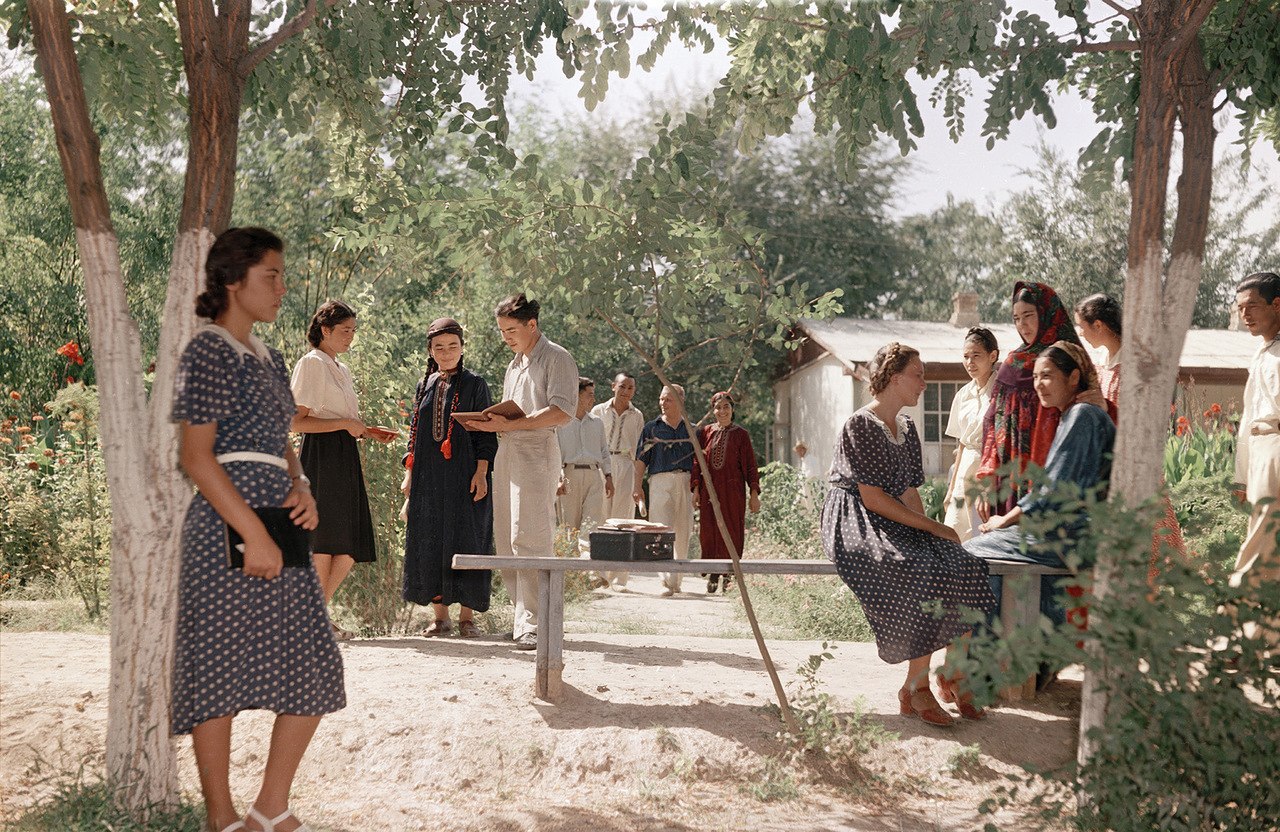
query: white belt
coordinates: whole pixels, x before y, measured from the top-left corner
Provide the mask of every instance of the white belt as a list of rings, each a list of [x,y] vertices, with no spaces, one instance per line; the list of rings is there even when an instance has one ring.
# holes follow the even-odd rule
[[[218,454],[214,459],[220,464],[225,464],[231,462],[258,462],[274,466],[288,472],[288,462],[282,457],[260,452],[242,451]]]

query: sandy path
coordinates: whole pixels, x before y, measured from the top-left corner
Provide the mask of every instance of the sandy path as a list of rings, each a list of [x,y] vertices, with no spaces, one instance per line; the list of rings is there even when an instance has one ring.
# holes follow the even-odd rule
[[[498,640],[391,638],[360,640],[342,645],[350,706],[323,722],[299,778],[293,804],[316,831],[365,829],[586,830],[786,829],[946,830],[981,827],[975,808],[998,776],[1025,762],[1047,767],[1072,758],[1078,710],[1078,683],[1064,682],[1030,708],[1002,708],[983,724],[962,723],[944,733],[895,715],[899,670],[877,661],[872,644],[842,644],[821,675],[841,705],[863,696],[871,713],[902,738],[872,755],[870,766],[896,790],[891,803],[874,787],[856,795],[800,778],[800,797],[788,802],[761,803],[744,792],[759,776],[767,757],[778,754],[777,720],[765,707],[772,691],[751,641],[671,634],[673,630],[719,633],[737,627],[729,598],[657,597],[657,579],[639,578],[632,594],[597,593],[592,603],[580,608],[566,638],[565,701],[555,706],[532,699],[533,656]],[[106,636],[71,633],[4,633],[0,635],[0,795],[7,816],[48,788],[42,778],[28,773],[37,756],[64,770],[99,752],[104,734],[108,664]],[[241,800],[251,797],[265,754],[269,715],[249,712],[236,721],[233,786]],[[776,642],[770,645],[787,681],[793,679],[795,665],[820,649],[814,642]],[[949,758],[963,746],[977,743],[982,749],[981,765],[964,778],[947,772]],[[649,621],[658,632],[629,633],[583,632],[630,620]],[[183,788],[197,789],[188,742],[180,743]]]

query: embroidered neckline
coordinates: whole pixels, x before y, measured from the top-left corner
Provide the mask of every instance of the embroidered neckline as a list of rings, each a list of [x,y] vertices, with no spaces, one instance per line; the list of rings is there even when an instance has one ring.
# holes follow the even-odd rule
[[[436,382],[433,402],[432,425],[432,438],[438,444],[444,441],[448,406],[448,396],[451,388],[450,377],[442,374]]]
[[[721,470],[725,464],[727,453],[728,437],[737,426],[732,421],[729,425],[722,427],[717,425],[713,426],[710,432],[709,453],[708,455],[712,469]]]

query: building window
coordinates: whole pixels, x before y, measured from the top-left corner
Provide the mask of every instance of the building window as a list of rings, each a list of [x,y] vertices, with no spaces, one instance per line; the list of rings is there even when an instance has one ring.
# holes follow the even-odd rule
[[[954,397],[967,382],[928,382],[925,390],[923,407],[924,429],[923,442],[928,443],[943,443],[954,444],[954,440],[944,434]]]

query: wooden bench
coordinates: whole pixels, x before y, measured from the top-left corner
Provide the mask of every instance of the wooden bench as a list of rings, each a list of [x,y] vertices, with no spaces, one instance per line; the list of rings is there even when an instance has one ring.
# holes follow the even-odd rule
[[[529,570],[537,573],[539,614],[536,650],[535,697],[550,702],[558,702],[562,693],[564,611],[564,576],[566,572],[601,571],[636,573],[732,574],[731,562],[727,560],[680,560],[625,562],[569,558],[505,557],[457,553],[452,561],[454,569]],[[1005,576],[1000,604],[1001,621],[1006,633],[1021,627],[1036,626],[1040,604],[1040,575],[1071,575],[1069,570],[1024,563],[989,561],[990,574]],[[780,575],[836,575],[835,565],[827,560],[755,559],[740,561],[743,574]],[[1033,677],[1022,685],[1004,690],[1006,700],[1034,697]]]

